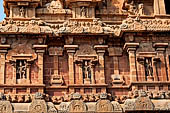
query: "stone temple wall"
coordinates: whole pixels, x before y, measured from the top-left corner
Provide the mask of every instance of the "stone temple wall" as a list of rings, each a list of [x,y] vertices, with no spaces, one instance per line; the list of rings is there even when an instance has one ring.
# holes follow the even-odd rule
[[[139,112],[169,112],[170,86],[170,48],[169,44],[170,40],[170,19],[168,5],[166,0],[88,0],[3,0],[6,17],[0,24],[0,105],[0,113],[62,113],[73,112],[87,113],[110,112],[108,113]]]

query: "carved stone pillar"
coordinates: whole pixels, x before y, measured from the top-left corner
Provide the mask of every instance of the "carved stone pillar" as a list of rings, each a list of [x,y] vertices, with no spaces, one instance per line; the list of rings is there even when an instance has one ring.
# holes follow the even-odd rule
[[[77,47],[78,49],[78,45],[64,45],[64,47],[67,51],[68,55],[68,59],[69,73],[69,84],[74,84],[74,52],[75,54]]]
[[[136,63],[136,50],[139,45],[139,43],[125,43],[124,47],[125,51],[126,49],[129,55],[129,59],[130,73],[130,80],[131,82],[136,81],[137,76]]]
[[[154,13],[155,15],[160,14],[166,14],[165,5],[165,4],[164,0],[154,0]]]
[[[160,14],[159,7],[159,0],[154,0],[154,12],[155,16],[156,14]]]
[[[79,68],[79,83],[82,84],[83,84],[83,78],[82,74],[83,76],[82,67],[82,62],[78,64]]]
[[[0,84],[5,84],[5,62],[7,50],[8,49],[10,48],[10,45],[0,45]]]
[[[159,0],[159,5],[160,9],[159,7],[160,10],[160,14],[166,14],[165,4],[164,0]]]
[[[97,53],[98,53],[99,63],[99,65],[100,76],[99,83],[101,84],[105,84],[105,75],[104,71],[105,73],[104,68],[104,54],[106,50],[108,47],[108,45],[96,45],[93,47],[95,48]]]
[[[92,79],[91,83],[94,84],[95,84],[95,64],[92,64],[92,78],[90,79]]]
[[[43,58],[45,50],[47,47],[47,45],[33,45],[33,47],[36,51],[38,58],[38,65],[39,69],[38,74],[38,78],[39,84],[43,84]]]
[[[156,43],[152,46],[154,46],[157,52],[157,57],[160,58],[161,68],[161,75],[162,79],[159,80],[163,81],[168,81],[169,77],[168,79],[167,66],[165,55],[165,51],[168,46],[168,43]]]

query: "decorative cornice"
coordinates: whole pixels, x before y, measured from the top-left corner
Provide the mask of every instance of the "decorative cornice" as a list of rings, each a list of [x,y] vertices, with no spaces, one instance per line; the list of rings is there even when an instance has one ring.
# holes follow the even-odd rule
[[[23,21],[8,19],[10,20],[4,20],[0,25],[0,34],[47,34],[54,34],[57,36],[71,34],[79,34],[79,35],[83,34],[104,35],[108,35],[120,37],[123,32],[161,32],[170,31],[170,20],[168,19],[141,19],[138,17],[134,18],[128,17],[127,19],[123,21],[121,25],[109,25],[103,22],[96,18],[94,19],[72,19],[68,20],[63,23],[54,24],[45,22],[41,20],[32,20],[28,21],[28,20]]]

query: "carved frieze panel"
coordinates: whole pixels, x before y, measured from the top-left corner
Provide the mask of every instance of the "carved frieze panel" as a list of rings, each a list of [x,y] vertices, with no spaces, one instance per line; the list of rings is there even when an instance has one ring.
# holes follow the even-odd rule
[[[145,31],[143,30],[152,31],[166,31],[170,29],[169,22],[170,24],[170,21],[165,19],[166,20],[162,19],[151,19],[153,20],[145,19],[140,19],[140,17],[138,18],[132,18],[130,17],[128,18],[122,22],[122,24],[120,26],[122,30],[128,30],[126,29],[133,31],[131,30],[136,31]]]
[[[58,113],[57,109],[56,108],[53,103],[49,102],[47,103],[48,113]]]
[[[52,2],[47,4],[46,3],[47,9],[49,12],[54,14],[59,13],[65,13],[65,10],[63,9],[63,5],[61,1],[62,0],[52,0],[54,1],[50,1]]]
[[[13,113],[12,106],[9,101],[0,101],[0,113]]]
[[[86,112],[87,111],[87,107],[85,103],[81,100],[75,100],[71,101],[71,102],[69,106],[69,112]]]
[[[113,107],[112,103],[108,100],[99,100],[96,104],[96,111],[99,112],[113,112]]]
[[[111,102],[113,106],[114,110],[114,112],[122,112],[122,108],[120,104],[118,102],[114,101],[112,102]]]
[[[95,50],[94,50],[92,45],[85,44],[81,44],[83,45],[79,46],[79,50],[77,50],[75,56],[82,55],[90,55],[88,56],[93,55],[97,55]]]
[[[15,32],[16,33],[18,32],[23,33],[27,32],[28,33],[39,33],[44,32],[48,33],[52,32],[52,29],[50,27],[46,26],[41,26],[43,25],[43,21],[39,20],[39,21],[34,20],[26,21],[15,21],[11,19],[7,20],[4,20],[2,24],[0,24],[0,32],[7,32],[11,33]]]
[[[132,111],[136,108],[134,108],[135,103],[135,99],[127,99],[126,101],[125,99],[124,106],[124,110],[127,111]]]
[[[14,24],[13,20],[9,20],[7,25],[4,26],[6,27],[0,27],[1,32],[6,32],[4,31],[9,32],[18,32],[19,29],[17,25],[15,24]]]
[[[135,102],[135,107],[134,105],[135,110],[154,110],[154,105],[150,99],[148,98],[150,97],[138,97]]]
[[[25,54],[25,55],[28,54],[26,55],[31,55],[31,59],[36,59],[37,58],[37,54],[35,52],[32,48],[32,44],[35,43],[35,40],[28,40],[24,38],[19,38],[21,39],[16,40],[18,39],[13,39],[9,40],[9,43],[11,43],[11,48],[8,52],[7,56],[7,60],[13,59],[12,58],[12,56],[21,55],[21,56]]]
[[[61,111],[68,112],[69,108],[69,106],[70,102],[61,102],[60,106],[59,107],[60,112]]]
[[[44,100],[34,100],[29,107],[29,109],[30,113],[47,113],[47,106]]]

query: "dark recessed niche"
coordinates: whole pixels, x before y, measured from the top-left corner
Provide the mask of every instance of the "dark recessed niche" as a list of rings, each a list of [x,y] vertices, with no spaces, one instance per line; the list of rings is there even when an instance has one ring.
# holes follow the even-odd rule
[[[170,14],[170,0],[164,0],[165,2],[165,4],[166,14]]]

